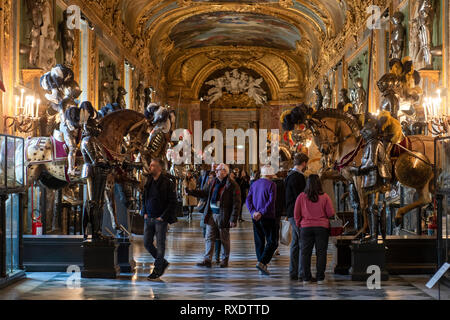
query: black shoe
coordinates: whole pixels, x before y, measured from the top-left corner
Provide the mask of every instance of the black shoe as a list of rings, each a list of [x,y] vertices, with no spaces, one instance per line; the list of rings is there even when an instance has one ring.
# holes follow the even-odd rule
[[[220,262],[220,268],[228,268],[228,260],[224,260]]]
[[[147,278],[149,280],[154,280],[159,278],[160,276],[157,272],[153,271]]]
[[[206,267],[211,268],[212,266],[211,262],[207,260],[205,260],[200,263],[195,264],[200,267]]]
[[[159,274],[159,276],[162,276],[168,267],[169,266],[169,262],[166,260],[165,259],[164,264],[162,270]]]
[[[290,280],[298,280],[300,279],[296,276],[290,276]]]

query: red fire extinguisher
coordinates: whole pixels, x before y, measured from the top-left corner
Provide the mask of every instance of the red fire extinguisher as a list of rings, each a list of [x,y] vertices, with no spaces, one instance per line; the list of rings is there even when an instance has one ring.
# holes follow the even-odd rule
[[[41,218],[40,216],[36,218],[33,213],[32,218],[32,235],[42,235],[42,225]]]

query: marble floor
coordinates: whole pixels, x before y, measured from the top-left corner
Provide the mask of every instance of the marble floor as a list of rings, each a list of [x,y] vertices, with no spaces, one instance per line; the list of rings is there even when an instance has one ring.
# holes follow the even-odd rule
[[[349,276],[334,275],[332,271],[335,252],[331,243],[329,247],[326,281],[324,285],[304,285],[297,281],[292,281],[288,279],[289,248],[281,244],[279,250],[280,254],[274,258],[269,266],[270,276],[261,276],[255,267],[256,261],[254,250],[252,226],[248,215],[243,216],[246,221],[231,231],[231,245],[232,249],[230,265],[228,269],[222,269],[217,265],[210,269],[196,267],[195,264],[201,260],[204,246],[201,230],[199,226],[199,215],[195,213],[193,221],[189,222],[182,218],[178,223],[170,227],[167,243],[167,258],[170,263],[168,270],[160,280],[148,282],[147,277],[153,266],[153,258],[144,250],[141,235],[134,238],[134,255],[137,262],[137,271],[133,274],[123,274],[117,279],[112,280],[100,279],[83,279],[72,281],[68,273],[27,273],[27,278],[0,291],[0,300],[22,299],[65,300],[108,300],[112,299],[125,300],[163,299],[210,300],[222,299],[229,300],[249,299],[300,300],[429,300],[438,299],[438,288],[430,290],[424,287],[430,276],[391,276],[388,282],[382,282],[381,289],[369,290],[364,282],[352,282]],[[440,299],[450,299],[450,289],[441,286]]]

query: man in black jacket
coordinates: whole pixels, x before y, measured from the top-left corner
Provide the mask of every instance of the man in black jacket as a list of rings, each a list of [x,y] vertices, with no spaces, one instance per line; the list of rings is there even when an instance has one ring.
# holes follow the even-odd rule
[[[288,175],[285,179],[286,214],[292,226],[292,239],[290,249],[290,264],[289,271],[291,280],[297,280],[301,277],[302,271],[300,248],[301,250],[300,239],[300,231],[295,222],[294,215],[294,209],[296,200],[300,193],[304,191],[306,184],[306,180],[304,174],[306,170],[309,159],[307,155],[303,153],[296,153],[294,156],[294,168],[289,171]]]
[[[223,163],[216,167],[216,177],[207,190],[187,190],[187,194],[202,198],[207,198],[206,204],[203,213],[206,226],[205,252],[203,261],[196,266],[211,267],[212,256],[214,251],[214,246],[216,239],[216,234],[219,233],[222,244],[222,260],[220,264],[220,268],[227,268],[228,264],[230,252],[230,238],[229,229],[235,227],[237,222],[241,203],[240,189],[237,183],[229,177],[229,167]]]
[[[164,258],[165,254],[166,237],[168,224],[176,223],[176,215],[175,207],[177,200],[174,183],[162,172],[165,165],[164,161],[159,159],[151,161],[150,168],[150,176],[145,186],[143,197],[143,204],[141,212],[145,219],[144,232],[144,246],[147,250],[155,259],[155,266],[152,273],[148,277],[149,280],[156,279],[162,276],[170,263]],[[153,242],[156,235],[156,248]]]

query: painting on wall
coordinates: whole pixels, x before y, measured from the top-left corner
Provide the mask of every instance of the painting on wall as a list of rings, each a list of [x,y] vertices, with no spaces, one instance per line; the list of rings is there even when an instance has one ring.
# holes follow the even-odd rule
[[[170,35],[171,40],[174,41],[176,47],[184,49],[208,46],[225,46],[230,45],[261,46],[285,50],[292,50],[296,48],[296,42],[300,41],[301,37],[297,28],[292,25],[281,20],[267,15],[259,14],[227,12],[216,12],[193,16],[185,20],[174,27]]]

